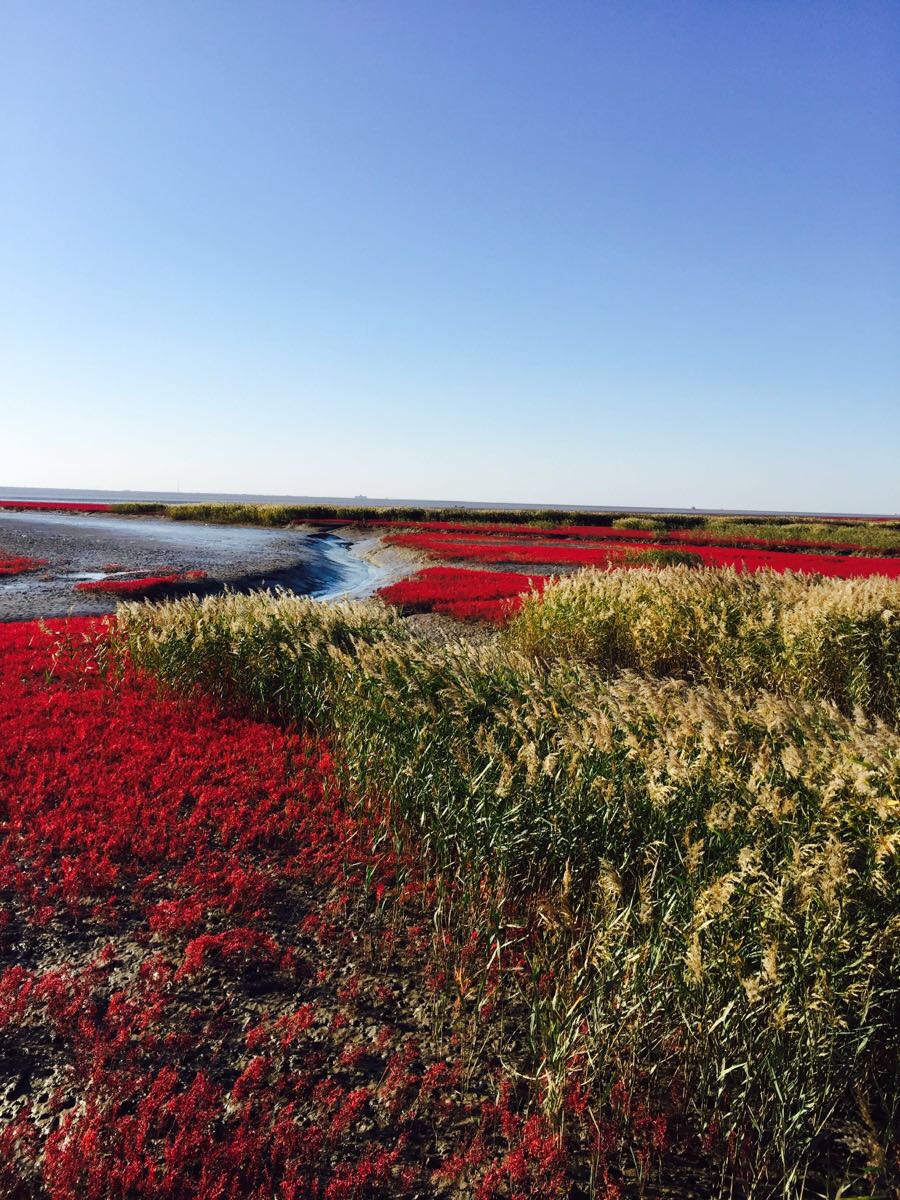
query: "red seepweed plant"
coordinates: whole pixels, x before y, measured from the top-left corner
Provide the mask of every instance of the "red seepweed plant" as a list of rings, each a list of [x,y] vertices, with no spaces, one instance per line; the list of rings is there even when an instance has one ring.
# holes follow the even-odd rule
[[[521,602],[521,596],[532,591],[540,591],[546,583],[546,577],[507,572],[481,571],[456,568],[436,567],[426,569],[409,578],[382,589],[379,594],[384,600],[409,612],[435,611],[463,619],[474,619],[502,623],[513,613]]]
[[[180,584],[206,578],[206,572],[199,568],[165,575],[149,576],[127,579],[107,579],[79,582],[74,585],[76,590],[91,592],[98,592],[124,596],[150,596],[164,592]],[[106,570],[119,569],[113,564],[102,568]]]
[[[75,512],[107,512],[112,511],[112,505],[105,503],[46,501],[35,501],[13,500],[0,500],[0,508],[6,509],[21,510]]]
[[[21,556],[15,556],[7,557],[0,555],[0,577],[9,577],[33,571],[47,564],[47,560]]]

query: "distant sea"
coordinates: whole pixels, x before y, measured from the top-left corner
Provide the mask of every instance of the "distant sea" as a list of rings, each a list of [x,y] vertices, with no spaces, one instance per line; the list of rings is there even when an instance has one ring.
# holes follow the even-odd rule
[[[575,510],[589,512],[668,513],[696,513],[700,515],[795,516],[894,519],[900,514],[845,513],[835,512],[701,508],[693,507],[563,504],[549,504],[541,501],[503,502],[357,496],[306,496],[261,494],[111,490],[85,488],[77,489],[0,487],[0,499],[13,500],[117,503],[122,502],[157,502],[169,504],[207,502],[352,505],[359,504],[378,506],[414,506],[428,508],[466,508]]]

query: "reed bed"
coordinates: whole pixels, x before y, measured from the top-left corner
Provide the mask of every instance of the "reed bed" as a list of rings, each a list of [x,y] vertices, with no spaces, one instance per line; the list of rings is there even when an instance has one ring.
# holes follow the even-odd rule
[[[227,592],[201,600],[192,595],[160,605],[124,604],[117,609],[117,630],[110,641],[111,665],[121,665],[123,649],[134,663],[181,689],[200,684],[209,695],[226,703],[237,702],[263,714],[280,717],[310,728],[319,728],[332,718],[335,656],[356,651],[363,644],[385,640],[402,645],[409,639],[403,623],[396,611],[377,601],[325,604],[284,592],[243,595]]]
[[[655,570],[587,571],[559,579],[539,597],[526,597],[505,635],[509,648],[542,660],[577,658],[609,674],[629,668],[651,676],[677,676],[750,692],[764,690],[811,699],[827,699],[848,714],[855,708],[894,723],[900,708],[900,580],[883,578],[835,579],[797,573],[751,572],[677,566]]]
[[[770,518],[707,517],[700,528],[727,544],[728,539],[755,538],[775,543],[800,545],[811,540],[824,545],[846,545],[852,548],[900,553],[900,520],[871,521]]]
[[[327,605],[282,595],[230,596],[121,607],[108,652],[112,664],[128,659],[179,689],[194,688],[328,732],[347,796],[381,821],[388,841],[423,864],[433,884],[435,952],[444,956],[461,1003],[501,1024],[508,1070],[529,1077],[548,1114],[563,1123],[573,1088],[596,1116],[598,1132],[612,1109],[663,1132],[655,1149],[694,1153],[720,1163],[722,1192],[800,1197],[810,1172],[831,1193],[852,1178],[887,1179],[896,1161],[900,938],[900,735],[872,714],[846,712],[781,680],[782,696],[757,686],[777,683],[757,642],[789,634],[796,679],[826,646],[871,627],[895,687],[898,643],[871,582],[819,592],[798,578],[740,578],[672,568],[659,572],[622,572],[614,636],[578,635],[607,582],[593,577],[548,588],[547,612],[563,614],[578,654],[566,655],[529,607],[507,636],[486,644],[428,645],[380,603]],[[700,681],[597,670],[593,646],[643,646],[645,625],[656,672],[698,659],[716,665]],[[725,688],[707,680],[716,673],[746,685],[750,686]],[[627,639],[627,614],[642,633]],[[829,664],[822,679],[845,678]]]

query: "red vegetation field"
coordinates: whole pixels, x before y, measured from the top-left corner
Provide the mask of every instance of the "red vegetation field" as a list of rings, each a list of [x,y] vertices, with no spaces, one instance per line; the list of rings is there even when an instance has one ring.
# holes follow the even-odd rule
[[[622,563],[626,550],[620,545],[569,545],[506,543],[498,538],[458,539],[443,534],[390,534],[386,541],[442,559],[505,563],[602,567]],[[705,565],[753,571],[765,568],[781,572],[789,570],[845,578],[883,575],[893,578],[900,577],[900,558],[819,554],[704,545],[679,541],[677,548],[695,553]],[[642,550],[661,551],[673,548],[662,542],[649,542],[631,550],[636,555]],[[638,560],[627,565],[640,565]]]
[[[388,543],[419,551],[438,559],[543,565],[553,564],[606,566],[623,556],[624,548],[614,545],[582,545],[534,544],[526,542],[507,543],[500,538],[458,539],[447,536],[415,533],[390,535],[385,539]]]
[[[112,510],[112,505],[105,503],[67,502],[53,501],[35,501],[7,500],[0,500],[0,508],[22,510],[76,512],[108,512]]]
[[[514,573],[434,567],[426,569],[411,577],[380,590],[379,596],[409,612],[435,611],[463,619],[479,619],[502,623],[520,604],[522,594],[543,588],[547,577]]]
[[[46,565],[46,560],[19,556],[7,557],[0,555],[0,577],[13,576],[35,570]]]
[[[768,569],[779,572],[790,571],[840,578],[853,578],[879,575],[894,578],[900,577],[900,557],[872,557],[748,549],[682,543],[679,548],[699,554],[705,566],[730,567],[743,571]]]
[[[150,596],[170,590],[173,586],[206,578],[206,572],[199,569],[184,572],[128,579],[106,579],[76,583],[74,589],[82,591],[107,593],[125,597]],[[114,568],[110,565],[102,569],[109,570]]]
[[[410,529],[432,533],[459,533],[467,535],[475,534],[500,535],[512,538],[549,540],[556,539],[593,540],[645,540],[654,538],[654,533],[648,530],[630,529],[607,526],[590,526],[566,525],[547,527],[495,523],[433,522],[424,521],[415,523],[385,522],[383,526]]]
[[[462,540],[480,540],[486,535],[492,539],[552,542],[556,540],[590,541],[596,543],[653,542],[656,547],[687,543],[691,549],[704,546],[722,546],[786,552],[796,550],[831,551],[835,554],[865,554],[869,548],[862,544],[790,538],[782,539],[761,538],[748,535],[730,536],[724,531],[711,532],[699,529],[680,529],[663,532],[641,529],[594,525],[564,525],[543,527],[517,524],[434,521],[407,522],[393,521],[364,521],[360,524],[397,528],[418,533],[451,535],[458,534],[464,535]],[[347,524],[346,520],[322,523]]]
[[[459,567],[431,568],[380,591],[382,598],[409,611],[436,611],[464,619],[477,619],[503,624],[520,605],[522,593],[541,589],[555,566],[565,569],[640,566],[642,552],[689,551],[697,564],[747,571],[764,569],[810,573],[845,578],[879,575],[900,578],[900,558],[807,552],[769,547],[763,539],[745,538],[732,545],[712,545],[712,537],[679,530],[662,538],[647,531],[586,526],[539,529],[532,527],[444,522],[421,522],[414,530],[389,534],[384,541],[424,554],[433,559],[455,562],[529,565],[547,572],[530,575],[496,570],[467,570]],[[824,548],[828,543],[809,543],[809,547]]]
[[[0,1076],[6,1119],[0,1130],[0,1194],[10,1198],[184,1200],[351,1200],[364,1197],[424,1197],[465,1184],[465,1195],[555,1197],[569,1195],[563,1143],[536,1116],[518,1111],[514,1089],[464,1057],[469,1041],[451,1033],[443,1049],[432,1044],[426,1014],[440,979],[423,968],[430,939],[422,888],[408,863],[402,893],[392,851],[373,848],[367,830],[342,809],[325,746],[269,723],[225,714],[200,696],[181,704],[132,679],[104,682],[89,657],[99,624],[83,620],[53,625],[76,640],[66,648],[37,623],[0,624]],[[584,1096],[572,1092],[569,1131],[589,1137]],[[645,1138],[648,1155],[666,1130],[650,1123]]]

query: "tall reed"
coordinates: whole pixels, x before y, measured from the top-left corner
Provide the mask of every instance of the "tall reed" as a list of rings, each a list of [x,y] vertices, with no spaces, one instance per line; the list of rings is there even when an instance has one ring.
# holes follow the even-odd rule
[[[707,517],[703,523],[703,529],[709,534],[720,536],[725,541],[730,538],[752,537],[766,539],[778,543],[804,540],[863,547],[867,550],[894,553],[900,552],[900,521],[827,520],[778,518]]]
[[[839,579],[764,571],[740,573],[728,569],[674,567],[656,570],[586,571],[558,580],[539,597],[527,596],[505,635],[509,647],[541,660],[578,658],[609,674],[628,668],[653,676],[673,675],[751,692],[766,689],[782,694],[829,700],[848,713],[858,706],[868,713],[895,723],[900,707],[900,581],[877,576],[864,579]]]

